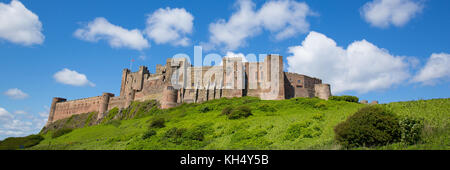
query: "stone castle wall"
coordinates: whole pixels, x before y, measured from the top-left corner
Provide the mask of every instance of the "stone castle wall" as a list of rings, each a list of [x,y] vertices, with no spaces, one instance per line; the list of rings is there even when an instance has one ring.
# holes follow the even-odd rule
[[[331,94],[329,85],[323,85],[322,80],[295,73],[283,72],[283,61],[281,56],[269,55],[261,62],[244,62],[239,58],[223,58],[220,66],[212,66],[194,67],[185,59],[181,58],[171,59],[167,59],[165,66],[157,64],[155,73],[150,73],[146,66],[140,66],[138,71],[132,72],[126,68],[122,72],[122,78],[119,97],[109,93],[105,93],[101,96],[69,101],[63,98],[55,98],[53,99],[47,124],[77,114],[92,112],[98,112],[98,118],[102,118],[103,114],[113,108],[126,108],[130,105],[132,101],[143,101],[153,99],[158,100],[161,104],[161,108],[168,108],[176,106],[182,103],[196,103],[226,97],[236,97],[249,96],[258,97],[264,100],[278,100],[296,97],[317,97],[327,99]]]

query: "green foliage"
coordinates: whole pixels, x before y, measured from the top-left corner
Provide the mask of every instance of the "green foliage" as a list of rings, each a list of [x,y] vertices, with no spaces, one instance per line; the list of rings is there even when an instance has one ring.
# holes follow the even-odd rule
[[[158,133],[153,129],[149,129],[143,134],[142,139],[144,140],[150,138],[150,137],[155,135]]]
[[[152,128],[161,128],[165,127],[165,119],[163,118],[156,118],[155,120],[154,118],[152,122],[151,122],[149,127]]]
[[[325,101],[321,101],[319,102],[315,104],[314,103],[314,108],[323,110],[327,109],[327,105]]]
[[[167,139],[171,142],[178,144],[181,144],[179,143],[183,142],[183,134],[188,130],[185,128],[178,128],[174,127],[170,129],[164,134],[165,139]]]
[[[107,122],[106,121],[106,125],[111,125],[117,128],[118,127],[121,125],[121,121],[119,120],[111,120]]]
[[[22,137],[11,137],[7,138],[2,141],[0,141],[0,150],[12,150],[23,149],[31,147],[36,145],[40,143],[40,142],[45,139],[40,135],[28,135],[30,136]]]
[[[424,127],[423,122],[421,119],[414,118],[408,117],[402,117],[399,122],[400,126],[401,134],[401,142],[402,142],[409,145],[417,143],[421,138],[421,135],[423,127]]]
[[[276,110],[276,108],[268,104],[263,104],[259,106],[258,109],[259,110],[263,112],[275,112]]]
[[[334,130],[335,132],[335,137],[336,141],[345,147],[356,147],[365,146],[369,147],[374,146],[380,146],[385,145],[399,141],[401,133],[399,124],[396,116],[392,113],[382,107],[376,106],[367,106],[359,110],[351,116],[345,121],[337,125]]]
[[[85,122],[84,128],[85,127],[90,126],[93,116],[97,113],[96,112],[93,112],[89,113],[89,115]]]
[[[207,105],[203,105],[205,106],[201,106],[199,110],[201,113],[205,113],[211,111],[212,109]]]
[[[251,108],[247,106],[243,105],[244,106],[240,106],[232,110],[231,113],[227,114],[228,119],[235,119],[246,118],[252,115],[251,110]]]
[[[228,115],[233,111],[233,107],[229,106],[226,107],[222,110],[221,115]]]
[[[52,138],[57,138],[64,135],[69,133],[73,131],[73,129],[65,128],[61,129],[59,129],[55,131],[52,135]]]
[[[344,101],[358,103],[359,99],[358,97],[354,96],[342,95],[344,96],[331,96],[330,95],[329,100],[340,101]]]
[[[312,118],[315,120],[319,121],[323,121],[324,119],[324,115],[321,113],[317,113],[315,114],[314,114]]]
[[[114,108],[108,111],[107,115],[103,118],[102,123],[109,122],[109,121],[114,119],[114,118],[119,112],[119,108],[115,107]]]
[[[285,139],[288,140],[294,140],[300,137],[301,138],[311,138],[316,137],[321,135],[321,129],[319,126],[315,125],[313,121],[306,120],[308,121],[304,121],[290,125],[285,136]]]
[[[346,149],[335,140],[334,127],[352,115],[361,108],[367,106],[358,103],[328,100],[327,101],[315,98],[296,98],[285,100],[260,100],[249,97],[241,98],[224,98],[198,103],[191,103],[168,109],[160,109],[152,107],[144,113],[142,117],[137,117],[138,107],[148,107],[142,102],[137,102],[129,108],[122,111],[115,116],[121,123],[120,128],[102,124],[80,128],[60,138],[51,138],[51,133],[42,135],[45,139],[29,149],[42,149],[46,150],[59,149],[82,150],[120,150],[124,149],[141,150],[209,150],[250,149],[262,150],[269,149],[273,150],[324,149]],[[429,149],[450,150],[450,127],[448,122],[450,115],[450,99],[434,99],[392,103],[376,105],[390,111],[401,117],[408,117],[423,120],[423,127],[420,141],[410,145],[399,141],[388,145],[365,148],[351,148],[357,149]],[[218,115],[227,107],[231,108],[228,113],[240,106],[248,106],[252,111],[253,116],[249,119],[241,119],[229,121]],[[163,117],[165,121],[165,128],[149,128],[152,121]],[[261,105],[267,105],[276,109],[276,114],[259,110]],[[151,129],[157,133],[143,140],[144,134]],[[179,128],[175,132],[182,135],[166,135],[174,127]],[[212,110],[202,113],[198,110],[204,105]],[[315,106],[322,102],[327,106],[325,110]],[[74,117],[70,122],[70,126],[77,122],[78,117]],[[82,116],[82,125],[86,123],[87,114]],[[309,126],[299,125],[303,122],[310,122]],[[68,119],[63,119],[61,124],[65,124]],[[293,137],[286,137],[290,132]]]
[[[185,128],[178,128],[174,127],[170,129],[164,134],[164,138],[171,142],[176,144],[191,145],[202,145],[202,140],[203,142],[205,138],[204,136],[210,132],[210,129],[208,125],[199,125],[189,129]]]

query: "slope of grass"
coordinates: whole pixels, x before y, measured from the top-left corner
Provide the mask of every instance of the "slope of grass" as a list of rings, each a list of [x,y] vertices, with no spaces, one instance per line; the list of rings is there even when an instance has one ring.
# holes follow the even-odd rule
[[[46,139],[30,149],[131,149],[135,150],[146,149],[213,149],[217,150],[230,149],[341,149],[339,145],[335,143],[333,129],[335,125],[344,120],[365,105],[342,101],[327,101],[314,98],[298,98],[276,101],[267,101],[249,97],[242,98],[222,99],[210,101],[200,104],[184,104],[178,107],[164,110],[142,110],[145,114],[134,119],[122,120],[117,123],[107,123],[76,129],[65,135],[52,139],[52,130],[42,136]],[[448,121],[450,114],[450,99],[435,99],[406,102],[392,103],[384,106],[401,116],[409,116],[423,118],[425,121],[424,140],[417,144],[406,146],[399,143],[377,148],[356,148],[360,149],[449,149],[449,139]],[[235,119],[231,120],[221,113],[226,106],[235,108],[243,105],[251,107],[252,115],[246,118]],[[156,119],[165,119],[165,126],[160,128],[150,128],[150,123]],[[156,134],[144,137],[143,136],[148,130],[154,130]]]

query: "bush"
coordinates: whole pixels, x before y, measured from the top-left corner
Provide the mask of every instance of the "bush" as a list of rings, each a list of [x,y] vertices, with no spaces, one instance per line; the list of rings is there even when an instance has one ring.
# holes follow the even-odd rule
[[[40,143],[40,142],[45,139],[40,135],[28,135],[30,136],[22,137],[9,137],[2,141],[0,141],[0,150],[12,150],[28,148],[36,145]]]
[[[267,104],[263,104],[259,106],[258,109],[259,110],[263,112],[275,112],[276,110],[274,107]]]
[[[422,120],[408,117],[402,117],[399,122],[400,126],[401,134],[401,142],[402,142],[406,144],[414,144],[416,143],[421,139],[421,135],[423,127],[424,127],[423,122]]]
[[[67,128],[61,128],[63,129],[59,129],[52,134],[52,138],[56,138],[64,135],[73,131],[73,129]]]
[[[164,138],[167,139],[172,142],[175,143],[179,144],[182,143],[183,139],[182,140],[183,134],[188,130],[184,128],[177,128],[175,127],[170,129],[164,134]]]
[[[354,96],[342,95],[344,96],[331,96],[330,95],[329,100],[339,101],[343,101],[352,102],[358,103],[359,99],[358,97]]]
[[[190,145],[196,143],[196,142],[200,142],[204,140],[204,135],[211,129],[207,127],[209,126],[204,126],[200,125],[193,128],[188,129],[184,128],[177,128],[175,127],[170,129],[165,133],[164,138],[169,140],[169,141],[177,144],[181,144],[181,143]]]
[[[222,111],[221,114],[222,115],[229,115],[233,110],[234,109],[230,106],[225,107]]]
[[[152,129],[149,129],[143,134],[142,139],[144,140],[149,138],[154,135],[156,135],[156,131]]]
[[[313,122],[308,120],[309,121],[304,121],[290,125],[285,136],[285,139],[288,140],[294,140],[300,137],[303,138],[311,138],[316,137],[321,135],[321,130],[319,126],[315,125],[313,125]]]
[[[227,114],[228,119],[235,119],[244,118],[248,117],[252,115],[250,107],[246,106],[240,106],[236,108],[231,111],[231,113]]]
[[[327,105],[326,102],[322,101],[317,103],[314,105],[314,108],[323,110],[327,109]]]
[[[212,110],[209,106],[205,105],[204,105],[202,106],[201,106],[199,110],[201,113],[205,113],[211,111]]]
[[[383,108],[378,106],[367,106],[359,110],[351,116],[347,118],[347,120],[339,124],[334,128],[336,141],[345,147],[376,146],[380,146],[399,141],[400,137],[400,127],[397,119],[395,115]]]
[[[152,128],[161,128],[165,127],[165,119],[163,118],[157,118],[155,119],[151,122],[149,127]]]

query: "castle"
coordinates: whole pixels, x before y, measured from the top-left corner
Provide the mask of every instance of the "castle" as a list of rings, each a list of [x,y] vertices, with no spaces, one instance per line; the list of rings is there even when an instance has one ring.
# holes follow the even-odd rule
[[[151,74],[145,66],[140,66],[138,72],[132,72],[128,69],[123,69],[120,93],[119,97],[109,93],[104,93],[100,96],[68,101],[66,99],[57,97],[53,98],[47,123],[47,125],[57,120],[67,118],[73,115],[92,112],[97,112],[100,119],[109,110],[116,107],[120,109],[128,107],[132,101],[142,101],[154,99],[160,102],[160,107],[164,109],[174,107],[182,103],[196,103],[226,97],[234,97],[251,96],[258,97],[264,100],[278,100],[287,99],[295,97],[318,97],[322,99],[328,99],[331,93],[329,84],[322,84],[322,80],[304,75],[293,73],[283,71],[283,63],[282,56],[274,55],[269,55],[261,62],[243,62],[241,58],[223,58],[220,65],[212,66],[203,66],[199,67],[191,65],[187,58],[168,58],[165,66],[160,65],[156,65],[156,72]]]

